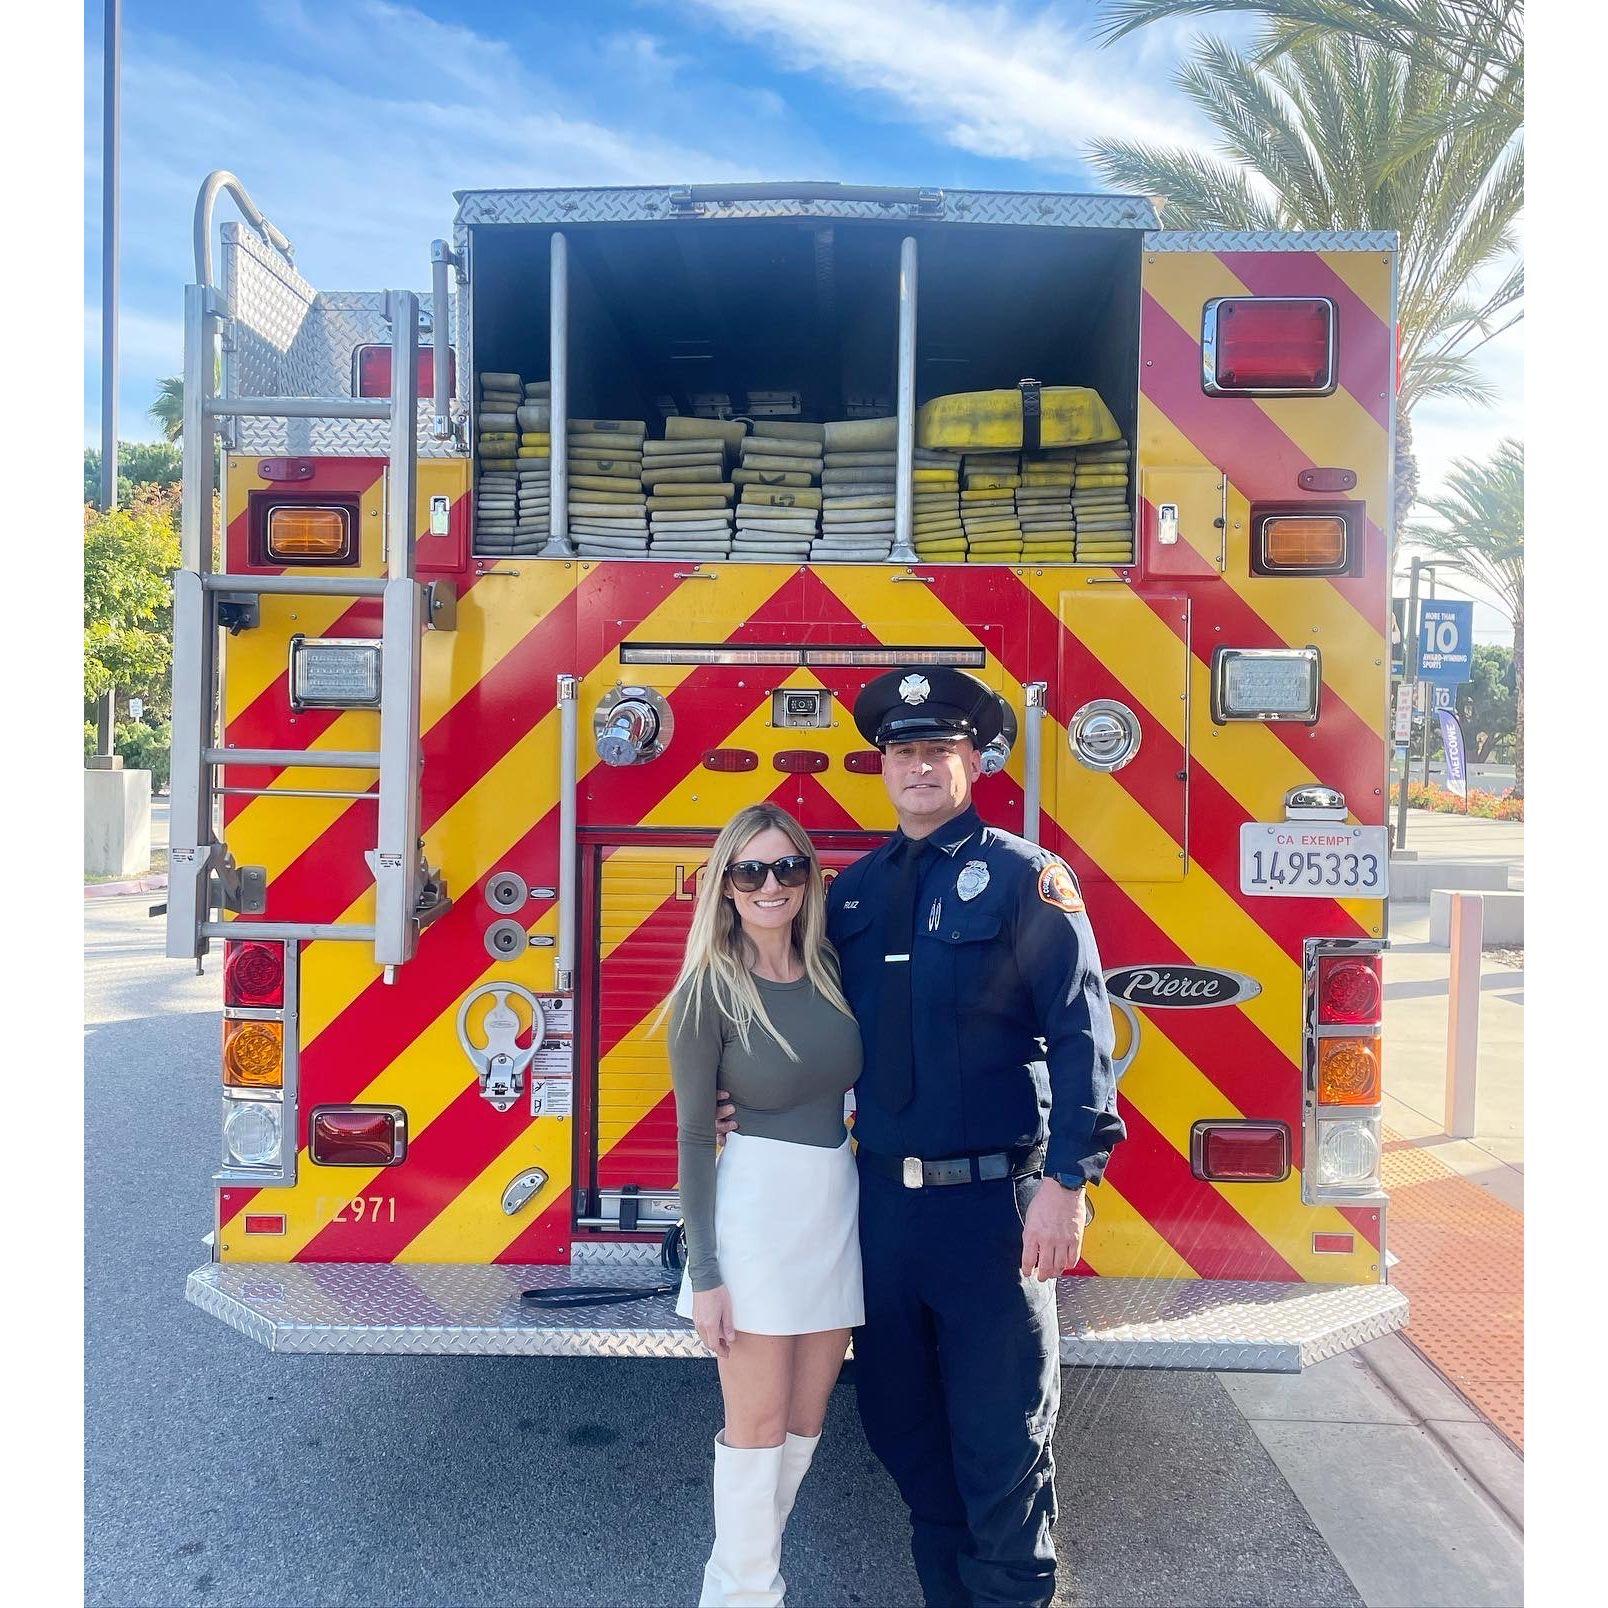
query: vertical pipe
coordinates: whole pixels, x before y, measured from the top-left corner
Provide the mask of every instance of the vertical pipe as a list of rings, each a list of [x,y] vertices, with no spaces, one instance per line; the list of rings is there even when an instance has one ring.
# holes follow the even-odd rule
[[[1024,745],[1023,836],[1028,842],[1039,843],[1043,761],[1042,753],[1043,725],[1047,687],[1044,681],[1034,681],[1025,685],[1025,713],[1022,735]]]
[[[569,359],[569,262],[567,237],[556,230],[550,240],[550,454],[550,535],[542,550],[542,556],[571,557],[576,551],[568,533],[568,485],[567,442]]]
[[[450,311],[450,271],[452,255],[446,242],[438,239],[431,243],[432,287],[432,339],[434,358],[433,411],[433,433],[436,440],[448,440],[452,434],[449,381],[451,368],[452,337]]]
[[[101,413],[101,464],[100,507],[108,511],[117,505],[118,300],[119,296],[120,170],[120,70],[121,0],[104,0],[103,57],[102,362]]]
[[[1483,897],[1478,894],[1451,893],[1450,898],[1448,942],[1450,959],[1444,1128],[1449,1138],[1471,1138],[1475,1135],[1480,992],[1483,939]]]
[[[560,715],[561,750],[558,894],[558,917],[554,965],[554,988],[561,994],[574,989],[576,910],[578,775],[578,677],[561,674],[557,679],[557,698]]]
[[[1426,789],[1429,783],[1432,724],[1430,717],[1434,710],[1427,706],[1424,712],[1423,731],[1423,748],[1421,780]],[[1436,573],[1431,568],[1428,577],[1428,591],[1426,601],[1434,601]],[[1427,704],[1433,704],[1433,693],[1426,700]]]
[[[916,238],[908,236],[901,241],[899,275],[897,374],[896,498],[894,539],[888,561],[896,563],[913,563],[918,558],[913,545],[913,483],[916,394],[915,376],[916,362],[918,280],[918,246]]]
[[[185,288],[185,310],[182,437],[181,567],[205,576],[212,568],[212,500],[214,476],[214,427],[203,407],[212,394],[213,377],[212,352],[215,294],[207,285],[195,284]]]
[[[392,291],[387,294],[387,309],[392,325],[392,381],[390,431],[390,484],[387,497],[386,534],[389,579],[414,579],[414,548],[416,539],[417,361],[418,297],[410,291]]]

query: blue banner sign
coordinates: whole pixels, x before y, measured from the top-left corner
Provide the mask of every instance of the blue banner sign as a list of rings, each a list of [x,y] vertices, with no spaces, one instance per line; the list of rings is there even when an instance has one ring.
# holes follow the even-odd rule
[[[1467,801],[1468,787],[1465,747],[1459,721],[1455,713],[1448,709],[1436,710],[1440,728],[1440,734],[1445,763],[1445,782],[1448,790]]]
[[[1418,674],[1420,679],[1434,683],[1453,686],[1472,680],[1473,606],[1472,601],[1449,601],[1427,600],[1420,604]]]

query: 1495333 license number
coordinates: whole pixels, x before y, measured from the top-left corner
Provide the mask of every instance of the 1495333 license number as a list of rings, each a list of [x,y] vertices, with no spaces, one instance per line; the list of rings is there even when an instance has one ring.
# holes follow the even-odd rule
[[[1388,833],[1387,828],[1319,823],[1244,823],[1240,838],[1240,885],[1242,894],[1261,896],[1358,898],[1370,899],[1388,896]]]

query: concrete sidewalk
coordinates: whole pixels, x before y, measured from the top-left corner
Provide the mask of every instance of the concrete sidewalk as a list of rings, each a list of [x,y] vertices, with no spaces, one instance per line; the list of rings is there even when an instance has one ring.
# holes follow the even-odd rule
[[[1482,968],[1474,1136],[1455,1140],[1445,1133],[1450,956],[1429,940],[1429,904],[1392,901],[1389,913],[1390,948],[1385,960],[1384,1184],[1391,1197],[1386,1241],[1398,1260],[1390,1276],[1408,1294],[1413,1319],[1405,1337],[1516,1447],[1523,1445],[1523,952],[1487,952]],[[1510,889],[1523,887],[1523,825],[1413,811],[1407,844],[1424,860],[1447,859],[1507,866]],[[1498,1466],[1502,1457],[1480,1438],[1493,1432],[1481,1423],[1456,1429],[1453,1438]]]

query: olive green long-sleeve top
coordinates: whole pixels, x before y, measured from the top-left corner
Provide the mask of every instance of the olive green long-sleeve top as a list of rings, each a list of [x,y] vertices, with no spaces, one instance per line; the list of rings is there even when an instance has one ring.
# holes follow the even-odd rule
[[[673,1011],[670,1039],[671,1074],[677,1109],[680,1204],[686,1227],[689,1277],[694,1291],[710,1290],[723,1283],[715,1250],[714,1209],[716,1179],[715,1090],[728,1090],[735,1105],[740,1134],[836,1149],[845,1139],[843,1096],[859,1076],[862,1052],[858,1024],[820,995],[807,977],[795,983],[780,983],[754,976],[768,1015],[799,1059],[791,1061],[759,1021],[751,1025],[746,1051],[731,1022],[722,1015],[705,986],[697,1021],[685,995]]]

